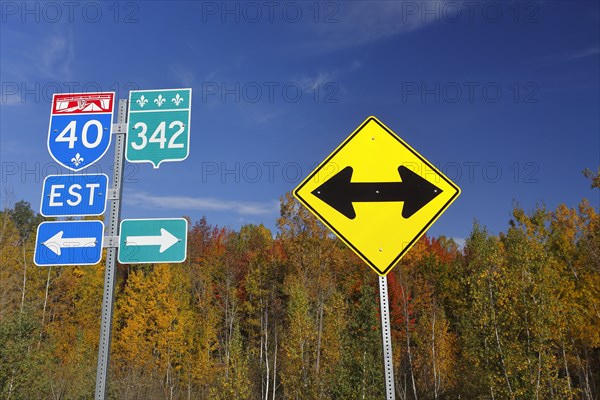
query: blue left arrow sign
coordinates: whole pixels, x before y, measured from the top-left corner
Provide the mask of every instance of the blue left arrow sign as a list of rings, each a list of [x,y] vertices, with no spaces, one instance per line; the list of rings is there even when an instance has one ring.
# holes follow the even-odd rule
[[[43,222],[38,226],[35,250],[34,253],[34,263],[39,266],[70,265],[93,265],[100,262],[102,254],[104,225],[102,221],[64,221],[56,222]]]
[[[50,175],[46,177],[44,181],[40,208],[42,216],[95,216],[102,215],[105,211],[107,198],[108,176],[105,174],[77,174],[73,175]]]

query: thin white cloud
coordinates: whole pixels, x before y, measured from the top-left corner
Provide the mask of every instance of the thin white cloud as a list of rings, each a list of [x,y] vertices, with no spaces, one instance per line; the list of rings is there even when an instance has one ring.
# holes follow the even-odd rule
[[[591,47],[582,48],[568,52],[556,53],[543,56],[538,59],[532,61],[531,64],[544,67],[549,66],[553,66],[558,64],[567,63],[572,61],[581,60],[590,57],[597,56],[600,52],[600,47],[596,46],[589,46]]]
[[[14,92],[7,93],[8,84],[12,84],[14,82],[4,82],[5,86],[3,87],[4,91],[0,96],[0,104],[3,106],[16,106],[25,104],[24,98],[18,92],[14,94]],[[10,86],[11,90],[15,89],[18,90],[18,83],[15,83],[15,86]]]
[[[276,107],[272,104],[267,104],[258,103],[254,104],[241,104],[237,107],[240,112],[247,120],[250,124],[261,126],[269,124],[283,117],[287,113],[279,107]]]
[[[327,52],[361,45],[385,38],[414,31],[435,22],[437,17],[430,15],[432,10],[441,10],[449,0],[424,0],[416,2],[394,1],[351,1],[338,3],[339,10],[332,16],[333,20],[328,23],[314,24],[314,32],[318,36],[311,39],[309,43],[305,43],[302,47],[318,52]],[[463,4],[459,2],[452,2],[453,6],[459,10]]]
[[[334,83],[340,74],[337,72],[326,72],[322,71],[314,75],[306,75],[299,79],[294,79],[294,82],[298,83],[303,91],[303,92],[311,94],[318,93],[322,93],[324,90],[324,86],[330,83]]]
[[[349,64],[333,70],[327,71],[319,71],[315,74],[306,74],[298,79],[293,79],[293,81],[298,83],[306,94],[313,95],[316,93],[323,95],[327,93],[332,93],[329,91],[333,89],[340,90],[341,85],[339,82],[340,78],[349,73],[356,71],[362,67],[362,62],[358,60],[354,60]],[[328,85],[335,85],[333,86],[326,86]]]
[[[278,212],[279,208],[279,202],[275,200],[270,202],[264,203],[225,200],[216,198],[181,196],[159,196],[137,191],[128,192],[124,197],[125,201],[128,205],[140,206],[146,208],[153,208],[158,207],[167,209],[182,210],[213,211],[224,211],[233,212],[242,215],[272,215]]]
[[[49,77],[58,76],[67,78],[71,75],[72,64],[74,57],[74,48],[72,34],[69,30],[64,32],[57,32],[51,35],[44,37],[39,49],[40,61],[39,66],[42,74]]]
[[[563,55],[563,60],[565,61],[569,61],[588,57],[596,55],[600,53],[600,47],[596,46],[592,47],[591,47],[584,49],[579,50],[572,53],[570,53]]]
[[[58,30],[54,28],[41,34],[34,30],[25,32],[12,29],[3,29],[0,44],[2,48],[2,58],[0,62],[3,82],[17,84],[20,88],[21,84],[30,89],[38,85],[43,85],[47,82],[65,82],[73,80],[75,59],[75,40],[72,30],[68,28]],[[2,105],[16,105],[25,103],[5,100]]]
[[[171,75],[180,83],[181,87],[191,87],[195,86],[196,77],[193,68],[191,68],[182,64],[175,64],[170,66],[169,70]]]

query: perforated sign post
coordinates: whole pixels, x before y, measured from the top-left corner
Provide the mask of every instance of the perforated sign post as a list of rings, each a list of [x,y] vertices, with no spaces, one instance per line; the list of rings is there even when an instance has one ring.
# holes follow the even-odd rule
[[[130,92],[129,101],[129,114],[126,158],[129,162],[136,163],[150,162],[154,168],[158,168],[162,162],[185,160],[189,153],[189,149],[192,89],[185,89],[143,90]]]
[[[49,152],[56,162],[64,167],[73,171],[79,171],[97,162],[108,150],[111,140],[111,131],[114,103],[114,92],[54,94],[52,105],[47,144]]]
[[[394,387],[387,287],[386,275],[436,220],[460,194],[460,189],[440,171],[375,117],[369,117],[316,168],[294,191],[294,196],[328,227],[379,275],[380,298],[386,391],[388,399],[394,399]]]
[[[112,132],[115,136],[115,143],[111,201],[109,211],[107,228],[105,234],[109,241],[107,245],[105,275],[104,282],[100,331],[96,378],[95,400],[103,400],[107,399],[108,372],[110,356],[113,308],[117,256],[118,250],[116,240],[118,234],[123,186],[123,180],[126,124],[127,112],[127,100],[119,100],[118,118]]]

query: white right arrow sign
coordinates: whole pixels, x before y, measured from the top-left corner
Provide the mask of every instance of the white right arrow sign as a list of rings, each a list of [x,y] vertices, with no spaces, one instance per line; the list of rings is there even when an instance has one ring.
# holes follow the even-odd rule
[[[162,253],[180,240],[165,229],[161,227],[160,232],[161,232],[160,236],[130,236],[126,237],[125,242],[126,246],[160,246],[159,252]]]
[[[159,218],[155,219],[126,219],[121,221],[118,259],[121,264],[157,263],[177,263],[185,261],[187,252],[187,220],[183,218]]]

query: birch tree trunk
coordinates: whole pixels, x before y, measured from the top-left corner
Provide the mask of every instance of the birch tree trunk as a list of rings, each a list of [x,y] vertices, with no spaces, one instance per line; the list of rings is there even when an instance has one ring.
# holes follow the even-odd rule
[[[507,372],[504,358],[504,354],[502,348],[498,330],[496,315],[493,296],[493,291],[491,282],[488,283],[489,293],[489,299],[492,312],[492,318],[495,336],[497,346],[499,354],[503,372],[507,385],[511,398],[514,398],[514,395]]]
[[[47,306],[47,304],[49,289],[52,266],[48,266],[48,272],[46,284],[45,289],[45,294],[43,307],[42,314],[42,318],[40,331],[40,335],[38,344],[38,348],[40,347],[42,339],[45,322],[45,317]]]
[[[433,372],[434,394],[434,399],[438,399],[439,382],[436,365],[436,360],[435,337],[435,327],[436,319],[435,306],[435,302],[433,305],[432,329],[431,345],[432,349],[432,362]]]
[[[22,243],[22,247],[23,273],[22,294],[21,298],[20,313],[21,314],[23,313],[25,300],[26,291],[27,275],[27,270],[26,249],[26,239],[24,239]]]
[[[402,297],[403,299],[403,310],[405,322],[405,331],[406,339],[407,353],[409,361],[409,367],[414,398],[415,400],[419,399],[418,398],[415,379],[414,375],[413,360],[410,338],[410,319],[408,307],[408,300],[405,286],[403,280],[400,283]]]
[[[324,302],[323,296],[324,295],[320,294],[319,299],[318,323],[317,343],[316,354],[316,366],[315,368],[317,378],[320,370],[320,362],[321,348],[322,338],[323,324]]]
[[[277,366],[278,343],[277,335],[277,331],[275,328],[274,335],[274,353],[273,374],[273,379],[272,400],[275,400],[277,385],[276,387]]]

